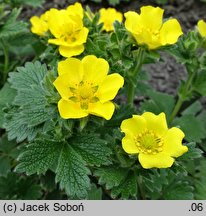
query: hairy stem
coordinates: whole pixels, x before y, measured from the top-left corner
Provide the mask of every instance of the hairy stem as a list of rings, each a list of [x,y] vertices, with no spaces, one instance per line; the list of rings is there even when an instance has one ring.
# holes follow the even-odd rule
[[[138,75],[140,71],[144,61],[145,57],[145,49],[141,47],[139,47],[137,52],[137,56],[136,63],[135,67],[130,76],[130,78],[128,82],[127,97],[128,95],[128,104],[133,107],[134,103],[135,89],[136,85],[135,87],[135,82]]]
[[[195,71],[191,72],[189,66],[187,66],[187,71],[189,72],[189,76],[187,80],[180,93],[179,95],[178,93],[178,99],[173,111],[171,115],[169,120],[169,124],[172,123],[172,122],[176,116],[179,112],[184,102],[187,98],[188,97],[188,93],[190,93],[190,90],[197,70],[193,70]]]
[[[1,43],[4,55],[4,66],[3,73],[2,78],[3,76],[2,83],[3,84],[5,82],[7,77],[9,64],[9,55],[8,48],[4,42],[5,41],[1,40]]]

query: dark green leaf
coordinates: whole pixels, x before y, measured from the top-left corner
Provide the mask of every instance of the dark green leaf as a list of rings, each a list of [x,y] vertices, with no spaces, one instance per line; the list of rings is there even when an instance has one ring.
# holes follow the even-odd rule
[[[86,167],[84,162],[79,154],[75,152],[71,146],[65,145],[62,149],[59,157],[58,164],[56,171],[56,182],[60,182],[60,188],[66,190],[67,194],[71,196],[72,197],[76,196],[79,198],[85,198],[87,195],[87,190],[89,189],[90,183],[88,176],[90,172]]]
[[[102,200],[102,189],[101,188],[97,188],[93,183],[91,187],[92,188],[88,191],[88,195],[87,199],[90,200]]]
[[[123,168],[117,167],[104,167],[97,169],[94,174],[95,176],[99,177],[99,184],[104,185],[105,183],[106,189],[110,189],[116,186],[117,186],[124,180],[128,173],[128,170]]]
[[[200,200],[205,200],[206,198],[206,171],[205,166],[206,168],[206,163],[205,158],[201,160],[199,165],[197,166],[196,173],[196,178],[194,183],[195,189],[195,199]]]
[[[49,140],[38,140],[34,143],[30,144],[26,150],[20,154],[19,159],[20,163],[17,165],[16,170],[18,172],[25,172],[29,175],[36,173],[41,174],[39,173],[44,173],[50,168],[51,168],[58,159],[63,145],[62,143]]]
[[[192,142],[190,144],[189,142],[186,146],[188,147],[189,151],[179,158],[182,160],[190,160],[194,159],[199,158],[201,157],[203,152],[198,148],[196,147],[196,143]]]
[[[4,126],[8,133],[9,140],[16,138],[17,142],[20,142],[27,138],[30,141],[34,139],[40,130],[42,130],[44,123],[51,120],[57,116],[57,106],[49,103],[51,97],[53,100],[57,98],[53,91],[47,90],[48,85],[47,80],[47,76],[51,76],[50,75],[45,65],[41,65],[39,61],[34,63],[26,63],[25,67],[21,67],[17,68],[18,73],[16,72],[10,73],[9,76],[10,76],[9,81],[11,83],[11,87],[17,90],[17,94],[13,103],[16,107],[11,107],[7,111],[5,115],[5,121]],[[50,84],[54,90],[54,86],[51,82]]]
[[[206,131],[202,122],[194,116],[192,115],[185,115],[181,117],[174,120],[173,124],[174,126],[178,126],[182,129],[185,134],[185,139],[190,142],[201,142],[202,139],[206,138]]]
[[[82,134],[80,137],[80,135],[74,138],[72,136],[71,140],[67,141],[72,145],[72,148],[88,163],[86,164],[98,166],[103,165],[107,165],[111,163],[111,160],[109,156],[110,156],[112,152],[110,148],[107,145],[106,141],[103,140],[99,138],[93,134]]]
[[[0,177],[0,198],[3,199],[16,199],[31,200],[35,200],[40,198],[42,194],[41,189],[41,187],[37,184],[35,179],[32,177],[28,177],[26,178],[13,173],[9,173],[7,177]]]
[[[27,5],[34,7],[40,7],[44,2],[44,0],[10,0],[11,2],[14,6]]]
[[[171,113],[173,109],[175,102],[174,97],[168,94],[164,93],[157,92],[149,90],[147,93],[148,97],[149,95],[150,100],[146,101],[142,103],[141,104],[141,110],[142,112],[147,111],[154,112],[152,113],[158,114],[162,112],[166,113],[167,118]]]
[[[185,181],[177,181],[170,184],[174,184],[170,187],[170,185],[165,191],[164,195],[164,199],[169,200],[190,200],[194,199],[193,191],[193,187],[189,185],[189,183]]]
[[[7,82],[2,89],[0,91],[0,128],[2,128],[3,124],[3,117],[4,113],[3,112],[3,108],[7,105],[12,104],[14,98],[16,94],[16,91],[10,87],[10,86]]]
[[[111,195],[113,198],[117,198],[120,194],[120,198],[123,199],[129,199],[131,197],[136,198],[137,196],[138,189],[137,188],[137,176],[135,176],[134,172],[130,172],[122,183],[118,186],[113,188],[111,194]]]

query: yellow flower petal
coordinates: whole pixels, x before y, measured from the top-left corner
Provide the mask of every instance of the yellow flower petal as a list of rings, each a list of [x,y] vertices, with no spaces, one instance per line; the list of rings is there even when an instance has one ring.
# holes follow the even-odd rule
[[[79,82],[81,81],[83,76],[82,65],[80,60],[76,58],[68,58],[68,59],[61,61],[58,63],[58,74],[61,75],[65,74],[66,73],[68,74],[68,78],[70,78],[72,80],[77,80]]]
[[[139,24],[140,20],[140,16],[139,14],[135,12],[130,11],[124,14],[124,15],[126,19],[125,21],[125,25],[126,29],[132,33],[135,33],[138,29],[140,22]]]
[[[82,29],[78,31],[78,35],[77,33],[75,39],[73,42],[72,44],[71,42],[71,46],[81,45],[82,44],[86,42],[87,41],[87,37],[89,32],[88,28],[84,27]]]
[[[163,25],[160,31],[160,40],[161,38],[162,45],[171,44],[172,44],[176,43],[180,35],[184,34],[183,33],[181,29],[181,27],[179,23],[176,19],[171,19],[167,21],[163,24]]]
[[[168,44],[172,44],[177,42],[178,38],[182,33],[182,31],[180,25],[176,19],[173,19],[169,20],[163,24],[163,14],[164,10],[158,7],[148,6],[144,6],[139,10],[141,11],[140,15],[134,12],[128,11],[130,12],[125,13],[125,19],[126,17],[125,25],[126,29],[130,32],[135,39],[138,45],[147,45],[148,49],[156,49],[161,46]]]
[[[79,103],[75,103],[71,101],[67,101],[63,99],[61,99],[58,103],[58,107],[60,115],[62,118],[67,119],[72,118],[70,119],[82,118],[88,116],[88,113],[84,110],[80,108],[80,104]]]
[[[108,9],[103,8],[98,12],[100,12],[100,16],[99,23],[103,23],[103,30],[107,31],[108,32],[114,30],[113,23],[116,21],[122,22],[123,17],[121,13],[116,11],[116,9],[112,8],[106,8]]]
[[[70,92],[68,86],[67,88],[68,84],[68,79],[65,79],[68,77],[64,75],[65,76],[58,77],[53,83],[53,84],[59,93],[62,98],[66,100],[70,97],[72,96]]]
[[[144,6],[140,8],[141,13],[141,17],[140,15],[142,26],[143,24],[144,28],[150,28],[151,31],[157,31],[161,28],[162,24],[162,22],[164,10],[158,7],[148,6]]]
[[[91,55],[84,57],[82,60],[83,67],[84,73],[85,75],[83,79],[86,80],[91,81],[94,83],[98,84],[104,80],[109,70],[109,65],[107,61],[101,58],[97,58],[97,57],[93,55]]]
[[[67,7],[67,9],[68,13],[72,14],[76,14],[80,16],[82,19],[84,15],[84,12],[81,4],[77,2],[73,5],[71,5]]]
[[[205,24],[204,20],[199,20],[197,25],[198,29],[199,32],[202,37],[206,37],[206,22]]]
[[[185,136],[183,132],[178,128],[172,127],[174,128],[169,129],[166,135],[165,134],[164,143],[165,141],[164,148],[164,152],[169,154],[174,157],[178,157],[182,155],[188,151],[188,149],[187,147],[182,145],[182,141],[184,137]]]
[[[166,117],[164,113],[160,113],[159,115],[156,115],[150,112],[147,112],[143,113],[142,117],[146,120],[147,124],[147,129],[154,131],[159,135],[162,135],[166,133],[168,129],[166,119]]]
[[[171,157],[163,153],[159,153],[155,155],[144,154],[140,153],[138,156],[139,161],[143,168],[147,169],[152,168],[166,168],[171,167],[174,162],[174,159]]]
[[[107,102],[105,101],[113,100],[119,90],[123,85],[124,84],[124,80],[123,77],[116,73],[106,76],[106,77],[101,84],[99,88],[97,93],[98,97],[102,103]]]
[[[121,131],[125,133],[126,134],[128,134],[133,133],[131,134],[136,135],[140,133],[145,130],[147,125],[146,124],[145,118],[144,118],[141,116],[137,115],[133,115],[133,117],[125,120],[121,123]]]
[[[45,34],[48,30],[48,25],[43,19],[36,16],[34,16],[30,18],[30,21],[32,25],[31,29],[32,33],[36,34],[40,36],[44,36]]]
[[[67,42],[66,44],[64,40],[60,38],[61,39],[57,38],[59,39],[56,38],[54,39],[49,39],[48,42],[49,44],[60,45],[64,45],[65,44],[66,46]]]
[[[64,22],[65,19],[68,18],[67,13],[66,15],[66,10],[58,10],[54,8],[52,8],[51,10],[50,8],[50,13],[48,19],[49,31],[50,29],[51,34],[55,36],[56,38],[60,38],[61,36],[65,31],[65,27],[63,26]]]
[[[108,101],[109,102],[103,103],[103,104],[99,102],[91,104],[90,103],[89,112],[90,113],[97,116],[105,118],[106,120],[110,120],[114,112],[115,108],[114,104],[112,102]]]
[[[60,45],[62,46],[59,46],[59,51],[61,55],[65,57],[69,57],[76,56],[80,54],[84,51],[84,45],[79,45],[74,47],[70,47],[64,46]]]
[[[139,153],[139,151],[135,143],[133,136],[132,136],[129,134],[127,134],[122,140],[122,146],[125,152],[127,152],[129,154],[134,154]]]

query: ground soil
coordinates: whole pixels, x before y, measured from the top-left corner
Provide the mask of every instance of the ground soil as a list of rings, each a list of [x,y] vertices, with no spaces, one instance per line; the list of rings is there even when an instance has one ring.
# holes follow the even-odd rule
[[[161,62],[154,64],[147,65],[145,69],[148,70],[151,75],[150,84],[160,91],[168,93],[175,94],[180,81],[181,80],[186,78],[186,72],[184,66],[176,63],[175,59],[170,56],[164,54],[163,58],[165,62]],[[198,21],[198,20],[202,19],[206,20],[206,1],[205,3],[198,0],[168,0],[167,4],[160,6],[165,9],[164,18],[172,17],[177,18],[181,25],[184,32],[186,32],[190,29],[194,29]],[[44,11],[52,7],[63,8],[68,5],[68,2],[73,3],[77,1],[59,0],[46,0],[44,6],[40,9],[36,9],[26,8],[23,14],[24,18],[28,18],[35,14],[39,15]],[[130,10],[134,10],[139,11],[139,8],[144,5],[157,5],[154,0],[131,0],[129,3],[123,2],[121,4],[116,6],[117,9],[123,12]],[[95,11],[102,7],[109,7],[107,0],[102,0],[102,4],[98,3],[98,4],[88,0],[80,1],[84,6],[89,5],[92,10]]]

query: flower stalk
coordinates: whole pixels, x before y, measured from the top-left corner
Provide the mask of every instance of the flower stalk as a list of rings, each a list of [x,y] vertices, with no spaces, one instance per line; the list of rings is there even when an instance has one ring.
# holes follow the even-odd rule
[[[145,59],[145,55],[146,51],[145,51],[144,47],[139,47],[136,54],[136,59],[135,64],[136,64],[133,71],[131,71],[131,74],[129,78],[128,85],[128,89],[127,96],[128,104],[132,107],[133,107],[134,101],[135,92],[136,84],[136,80],[139,73],[141,69]]]
[[[4,55],[4,64],[3,75],[3,79],[2,83],[5,83],[7,77],[9,64],[9,56],[8,49],[4,41],[2,39],[1,41],[2,48]]]
[[[179,112],[183,104],[187,99],[189,95],[190,95],[192,90],[192,86],[197,70],[198,66],[196,66],[196,68],[192,70],[190,66],[186,66],[187,70],[189,75],[187,80],[184,85],[182,89],[181,87],[179,94],[178,92],[178,98],[177,102],[169,119],[169,124],[171,124],[174,119]]]

